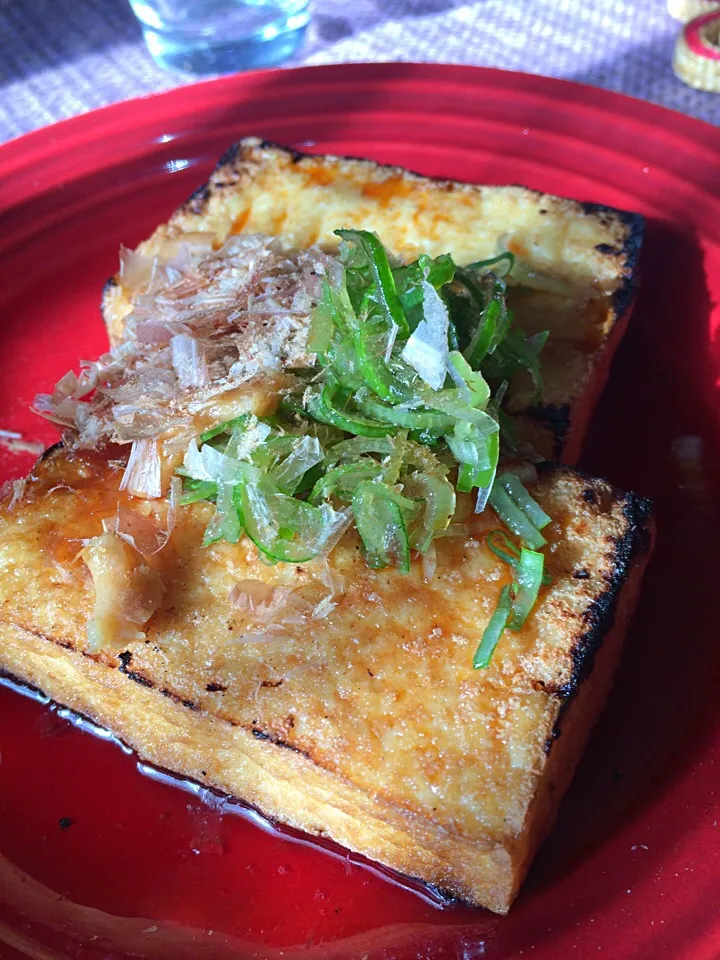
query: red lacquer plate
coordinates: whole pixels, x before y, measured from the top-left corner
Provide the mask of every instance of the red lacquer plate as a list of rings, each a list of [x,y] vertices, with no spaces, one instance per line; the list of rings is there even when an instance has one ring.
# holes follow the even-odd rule
[[[437,905],[335,848],[320,849],[298,836],[271,833],[255,820],[201,804],[201,798],[139,773],[133,756],[73,726],[52,708],[0,687],[0,957],[30,956],[47,960],[291,958],[582,958],[706,960],[720,956],[720,698],[718,424],[720,257],[720,131],[645,103],[566,82],[488,70],[431,65],[388,64],[322,67],[231,77],[111,107],[35,133],[0,148],[0,339],[1,427],[47,445],[54,431],[28,412],[32,396],[106,343],[98,309],[101,285],[116,268],[118,245],[138,242],[204,179],[216,158],[233,140],[250,133],[314,151],[345,153],[403,165],[427,174],[487,183],[514,183],[643,212],[648,218],[641,297],[591,432],[582,466],[656,500],[659,540],[615,689],[558,819],[510,916]],[[5,477],[20,476],[33,457],[1,447],[0,464]]]

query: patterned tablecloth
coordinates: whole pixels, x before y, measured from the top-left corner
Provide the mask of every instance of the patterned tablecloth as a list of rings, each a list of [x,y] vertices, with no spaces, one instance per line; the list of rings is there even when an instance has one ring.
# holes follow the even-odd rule
[[[481,0],[469,4],[450,0],[313,0],[313,22],[304,48],[288,65],[371,60],[437,61],[498,67],[572,79],[640,97],[720,125],[720,95],[692,91],[675,78],[671,68],[672,50],[680,26],[667,14],[665,0]],[[125,0],[0,0],[0,142],[32,129],[105,104],[189,82],[184,78],[167,74],[154,65],[143,44],[139,28]]]

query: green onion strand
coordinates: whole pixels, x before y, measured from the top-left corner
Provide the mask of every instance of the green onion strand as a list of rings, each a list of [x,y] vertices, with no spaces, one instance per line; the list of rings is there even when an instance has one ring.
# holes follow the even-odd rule
[[[522,628],[537,600],[543,578],[544,558],[542,553],[530,550],[523,547],[517,568],[513,592],[512,614],[508,624],[509,629],[516,631]]]
[[[509,621],[512,611],[512,606],[510,594],[510,586],[506,585],[501,590],[497,605],[484,632],[479,645],[473,657],[473,668],[478,669],[487,668],[490,664],[493,655],[500,639]]]
[[[498,477],[497,482],[506,492],[516,505],[524,512],[528,519],[537,529],[541,530],[551,522],[551,518],[530,495],[518,477],[511,473],[503,473]]]

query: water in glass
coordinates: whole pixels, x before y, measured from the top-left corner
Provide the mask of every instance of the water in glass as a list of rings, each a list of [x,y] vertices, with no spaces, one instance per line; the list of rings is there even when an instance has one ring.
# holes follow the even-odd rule
[[[158,64],[166,69],[195,74],[225,73],[276,65],[290,57],[302,44],[309,17],[308,0],[128,0],[141,24],[148,49]]]

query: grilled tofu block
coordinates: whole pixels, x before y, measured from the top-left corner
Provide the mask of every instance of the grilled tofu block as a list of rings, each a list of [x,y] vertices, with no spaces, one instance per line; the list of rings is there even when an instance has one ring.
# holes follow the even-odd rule
[[[181,243],[209,235],[217,247],[232,233],[262,233],[282,237],[290,247],[302,249],[315,243],[332,250],[338,242],[332,230],[344,226],[375,230],[386,245],[403,260],[449,252],[461,264],[487,258],[509,248],[518,259],[509,299],[519,326],[531,334],[548,328],[552,333],[543,353],[544,388],[537,401],[528,378],[519,375],[509,394],[509,410],[522,415],[521,431],[545,457],[571,463],[577,459],[592,409],[604,385],[614,350],[623,334],[633,300],[644,220],[639,215],[539,193],[520,186],[480,186],[422,177],[405,170],[356,159],[306,155],[249,137],[230,148],[206,183],[138,248],[141,253],[164,260],[176,255]],[[106,284],[102,310],[113,343],[122,337],[124,319],[132,308],[134,295],[117,276]]]
[[[182,508],[168,544],[145,562],[166,587],[161,603],[146,627],[146,636],[113,651],[90,652],[86,630],[96,596],[87,566],[77,557],[84,538],[96,537],[117,508],[122,462],[94,452],[67,452],[57,447],[38,463],[19,501],[0,506],[0,668],[106,727],[136,749],[143,759],[253,804],[270,817],[340,843],[455,896],[501,913],[507,912],[541,838],[546,834],[607,691],[653,538],[647,502],[566,468],[543,467],[531,493],[555,520],[548,529],[548,566],[553,579],[522,631],[504,634],[488,670],[472,670],[472,657],[510,570],[486,547],[485,536],[495,522],[490,510],[476,517],[464,502],[469,533],[437,540],[437,569],[428,582],[418,561],[408,574],[367,568],[356,535],[348,533],[326,563],[264,565],[248,540],[200,547],[212,507],[204,501]],[[118,586],[109,575],[104,584],[103,600],[112,608]]]

